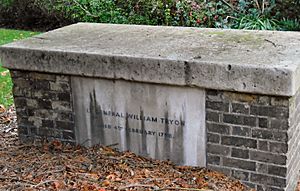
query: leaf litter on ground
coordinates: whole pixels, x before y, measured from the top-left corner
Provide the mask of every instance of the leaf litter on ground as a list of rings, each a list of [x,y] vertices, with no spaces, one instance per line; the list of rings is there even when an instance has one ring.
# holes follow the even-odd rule
[[[65,190],[84,191],[137,190],[142,191],[146,190],[165,191],[181,190],[198,191],[246,191],[251,190],[238,181],[228,177],[221,173],[199,167],[177,166],[169,161],[162,161],[150,159],[138,156],[131,152],[119,152],[110,147],[96,146],[89,148],[64,144],[56,140],[47,143],[39,144],[35,143],[29,144],[23,144],[19,142],[17,132],[16,117],[14,107],[6,109],[1,105],[0,110],[1,121],[0,128],[0,190],[26,190],[30,191],[41,190]]]

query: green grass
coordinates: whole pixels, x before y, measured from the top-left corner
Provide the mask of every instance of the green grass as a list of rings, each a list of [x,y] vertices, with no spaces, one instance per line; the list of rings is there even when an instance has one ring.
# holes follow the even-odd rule
[[[13,102],[12,88],[13,84],[10,75],[9,71],[7,69],[3,68],[1,62],[0,65],[0,104],[4,105],[6,107],[12,106]],[[16,30],[0,29],[0,45],[1,45],[32,36],[38,34],[37,32],[24,31]]]

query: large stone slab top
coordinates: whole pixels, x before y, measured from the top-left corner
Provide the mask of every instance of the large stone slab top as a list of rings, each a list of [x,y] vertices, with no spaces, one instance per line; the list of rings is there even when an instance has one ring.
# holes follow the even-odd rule
[[[253,31],[173,27],[121,25],[86,23],[79,23],[23,40],[5,45],[0,48],[0,57],[4,66],[10,69],[15,69],[93,77],[97,77],[109,79],[122,79],[132,81],[187,86],[192,86],[204,88],[275,95],[290,96],[295,94],[300,85],[300,33],[296,32],[261,31]]]

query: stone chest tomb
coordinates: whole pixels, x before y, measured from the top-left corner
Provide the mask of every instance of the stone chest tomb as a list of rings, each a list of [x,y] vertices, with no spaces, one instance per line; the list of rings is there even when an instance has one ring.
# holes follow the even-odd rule
[[[205,166],[239,179],[246,184],[258,190],[295,190],[300,168],[300,89],[300,34],[295,32],[276,32],[167,27],[116,25],[79,23],[0,47],[0,57],[4,66],[10,69],[14,84],[14,96],[18,119],[20,139],[25,142],[40,139],[60,139],[61,141],[90,146],[97,144],[112,146],[121,150],[130,150],[140,155],[160,159],[169,159],[178,164],[185,165]]]

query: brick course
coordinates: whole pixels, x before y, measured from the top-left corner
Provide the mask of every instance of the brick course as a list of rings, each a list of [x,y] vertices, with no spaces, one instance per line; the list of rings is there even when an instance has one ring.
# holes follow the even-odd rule
[[[65,142],[75,143],[74,126],[74,117],[70,79],[70,77],[62,75],[40,73],[14,70],[11,73],[14,85],[13,91],[18,120],[19,136],[21,140],[25,142],[30,141],[59,139]]]
[[[206,117],[207,137],[207,156],[208,154],[207,167],[221,171],[240,180],[249,186],[255,188],[260,191],[277,190],[283,190],[290,191],[295,189],[299,174],[300,164],[297,159],[299,159],[300,147],[299,141],[300,137],[300,92],[294,98],[285,97],[267,96],[237,93],[212,90],[207,90],[206,101],[206,113],[209,115]]]

